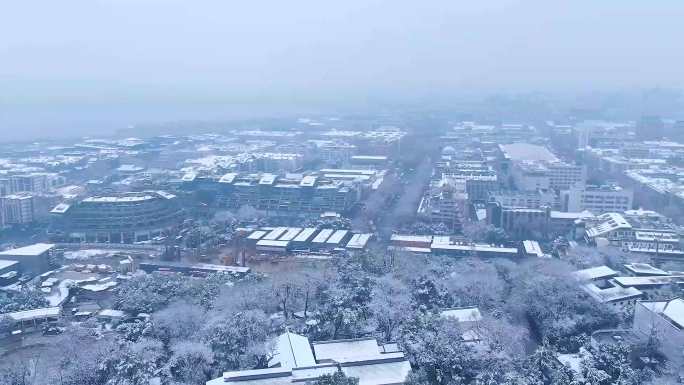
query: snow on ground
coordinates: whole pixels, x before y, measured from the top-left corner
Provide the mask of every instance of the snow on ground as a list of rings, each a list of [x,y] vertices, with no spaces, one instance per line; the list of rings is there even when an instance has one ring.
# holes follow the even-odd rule
[[[111,251],[104,250],[98,249],[84,249],[82,250],[66,251],[64,254],[64,258],[68,260],[86,260],[96,256],[110,255]]]
[[[52,293],[46,297],[47,301],[49,302],[49,306],[53,307],[57,306],[61,306],[61,304],[65,301],[69,294],[69,286],[76,281],[67,279],[60,282],[57,288],[52,290]]]
[[[65,279],[60,282],[56,288],[53,288],[52,292],[47,296],[45,297],[48,301],[51,307],[57,306],[61,306],[62,304],[67,298],[69,294],[69,288],[72,286],[76,286],[81,283],[91,282],[95,282],[99,279],[96,275],[88,278],[82,279]],[[107,288],[112,287],[117,285],[114,281],[112,286],[107,285]]]

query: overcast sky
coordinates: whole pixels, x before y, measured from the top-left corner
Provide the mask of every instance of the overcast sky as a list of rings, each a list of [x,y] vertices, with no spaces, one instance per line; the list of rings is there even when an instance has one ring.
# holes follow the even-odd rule
[[[40,106],[47,111],[54,106],[165,105],[228,103],[273,106],[348,103],[361,103],[365,100],[406,100],[440,92],[507,90],[569,91],[653,86],[676,87],[684,86],[684,51],[681,46],[684,35],[684,2],[680,0],[467,1],[365,0],[321,1],[275,0],[271,1],[193,0],[23,0],[3,2],[0,8],[0,112],[2,130],[21,119],[28,106]]]

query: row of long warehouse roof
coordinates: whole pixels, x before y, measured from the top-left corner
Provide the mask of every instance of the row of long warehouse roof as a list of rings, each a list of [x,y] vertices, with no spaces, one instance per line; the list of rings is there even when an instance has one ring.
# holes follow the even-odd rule
[[[346,247],[350,249],[364,249],[372,237],[372,234],[362,233],[353,233],[349,230],[324,228],[325,229],[290,227],[277,227],[275,228],[264,228],[252,231],[246,238],[250,241],[255,242],[256,246],[282,248],[288,247],[291,243],[298,246],[333,247]]]

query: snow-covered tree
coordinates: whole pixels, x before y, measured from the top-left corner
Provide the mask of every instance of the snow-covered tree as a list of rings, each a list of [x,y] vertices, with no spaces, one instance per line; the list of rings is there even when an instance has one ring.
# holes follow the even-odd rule
[[[171,348],[171,355],[166,366],[167,373],[171,380],[174,384],[193,385],[204,385],[214,374],[212,369],[213,361],[213,354],[210,348],[204,344],[197,342],[183,341],[175,344]]]
[[[271,352],[269,342],[271,337],[268,316],[261,310],[248,310],[225,317],[216,317],[207,321],[206,325],[202,331],[203,341],[207,343],[213,353],[216,364],[219,370],[230,370],[260,368],[266,366]]]
[[[386,275],[377,280],[372,292],[372,298],[369,305],[369,308],[377,330],[381,333],[381,340],[388,342],[395,339],[397,330],[411,315],[413,310],[410,290],[406,284],[389,275]]]

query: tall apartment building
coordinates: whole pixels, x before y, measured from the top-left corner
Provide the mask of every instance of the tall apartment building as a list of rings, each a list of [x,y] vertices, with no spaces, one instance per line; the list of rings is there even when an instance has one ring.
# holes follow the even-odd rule
[[[516,239],[545,239],[549,237],[550,231],[550,208],[531,208],[509,207],[503,206],[496,202],[489,202],[487,206],[487,221],[496,227],[504,229],[509,236]]]
[[[519,239],[528,239],[532,238],[545,239],[551,234],[549,226],[551,209],[555,204],[555,194],[550,191],[537,190],[533,192],[500,192],[491,194],[487,207],[487,219],[488,223],[505,230],[511,237]]]
[[[34,221],[34,197],[28,193],[19,193],[1,197],[0,198],[3,211],[3,219],[6,225],[18,225],[30,223]]]
[[[0,178],[0,196],[3,196],[11,194],[11,186],[10,179],[7,177],[3,177],[5,178]]]
[[[553,163],[547,163],[546,166],[549,171],[549,187],[556,190],[563,190],[575,186],[580,186],[584,184],[586,180],[586,167],[562,162],[555,162]]]
[[[633,191],[621,187],[616,185],[609,185],[599,186],[589,185],[585,187],[573,187],[567,190],[561,191],[561,200],[562,210],[568,212],[574,212],[589,211],[596,215],[608,212],[623,212],[631,209],[633,202]]]
[[[26,192],[37,193],[45,193],[51,190],[52,188],[60,186],[64,184],[64,178],[57,174],[51,173],[31,173],[29,174],[13,175],[9,177],[9,185],[10,193]]]
[[[4,200],[1,196],[0,199],[0,229],[2,229],[6,226],[5,213],[4,204],[5,206]]]

